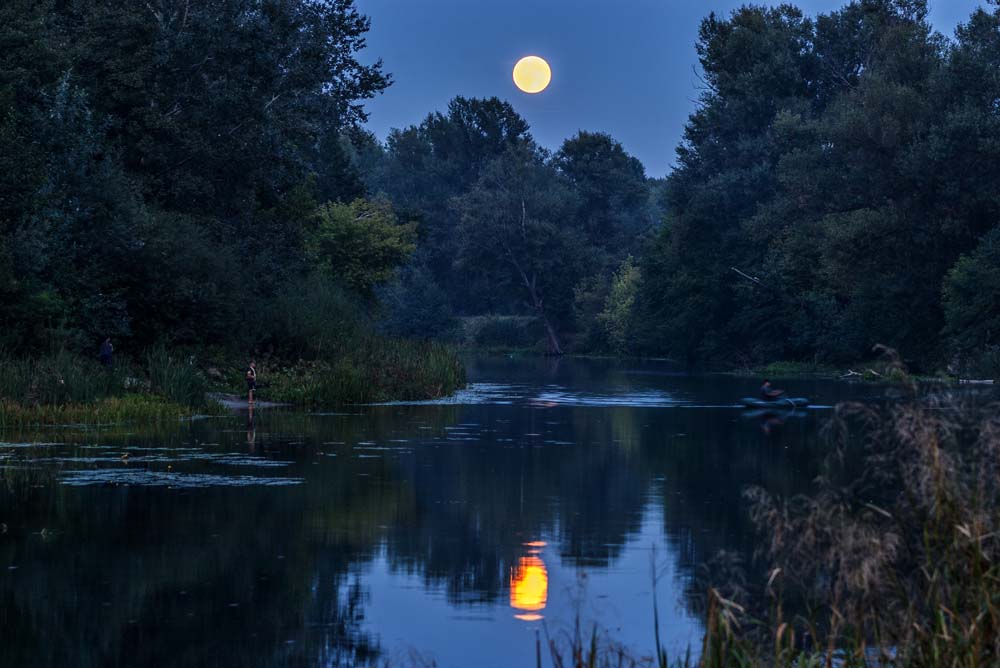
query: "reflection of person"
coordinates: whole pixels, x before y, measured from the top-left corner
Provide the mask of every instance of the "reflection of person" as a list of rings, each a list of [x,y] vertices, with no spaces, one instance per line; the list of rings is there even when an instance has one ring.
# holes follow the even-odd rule
[[[99,354],[99,358],[102,365],[110,368],[112,364],[113,345],[111,344],[110,337],[108,337],[101,343]]]
[[[252,404],[248,411],[247,422],[247,441],[250,451],[255,450],[255,424],[254,409]]]
[[[771,436],[772,432],[784,425],[786,421],[784,417],[774,413],[767,413],[762,415],[760,424],[762,432],[767,436]]]
[[[762,399],[770,401],[778,398],[784,394],[784,390],[774,389],[771,384],[770,380],[765,379],[760,389],[760,395]]]
[[[257,375],[255,365],[255,361],[251,361],[246,373],[246,379],[248,391],[248,404],[254,404],[254,394],[256,386]]]

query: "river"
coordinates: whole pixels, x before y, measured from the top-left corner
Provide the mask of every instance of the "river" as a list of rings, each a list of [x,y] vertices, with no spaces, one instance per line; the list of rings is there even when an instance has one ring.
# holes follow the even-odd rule
[[[738,397],[755,394],[759,379],[681,373],[662,362],[492,357],[469,359],[470,388],[442,401],[355,407],[316,414],[277,409],[195,420],[166,428],[54,429],[24,439],[0,434],[0,627],[0,664],[7,666],[346,666],[371,664],[506,667],[534,665],[536,635],[564,638],[577,621],[642,656],[653,653],[653,570],[663,641],[672,655],[698,650],[702,629],[699,601],[707,582],[707,566],[721,549],[748,566],[756,542],[741,492],[749,484],[786,494],[809,489],[823,447],[817,435],[830,406],[841,400],[872,398],[881,392],[870,386],[817,381],[787,381],[790,394],[811,396],[815,407],[776,415],[746,414],[733,405]]]

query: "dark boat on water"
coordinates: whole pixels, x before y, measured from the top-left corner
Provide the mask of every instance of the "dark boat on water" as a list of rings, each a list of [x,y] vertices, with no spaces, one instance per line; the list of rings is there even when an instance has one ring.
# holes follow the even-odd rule
[[[746,408],[755,409],[786,409],[809,406],[810,402],[809,399],[804,397],[779,397],[768,400],[760,398],[746,397],[739,400],[739,403]]]

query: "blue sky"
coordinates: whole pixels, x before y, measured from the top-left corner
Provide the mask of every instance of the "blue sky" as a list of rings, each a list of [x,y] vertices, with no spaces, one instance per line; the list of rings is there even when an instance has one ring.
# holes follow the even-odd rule
[[[698,96],[695,43],[699,21],[711,11],[726,13],[745,3],[737,0],[355,0],[359,9],[373,19],[364,60],[381,57],[395,82],[383,95],[368,103],[370,129],[383,139],[391,128],[416,124],[431,111],[443,109],[453,96],[480,97],[496,96],[509,100],[530,123],[534,137],[541,145],[556,149],[564,139],[581,130],[608,132],[644,163],[650,176],[663,176],[669,171],[684,124]],[[520,93],[511,82],[511,70],[521,55],[538,54],[550,62],[554,76],[550,88],[537,96]],[[948,36],[976,7],[987,5],[979,0],[930,0],[931,20],[935,28]],[[800,0],[794,3],[809,14],[829,12],[845,4],[837,0]]]

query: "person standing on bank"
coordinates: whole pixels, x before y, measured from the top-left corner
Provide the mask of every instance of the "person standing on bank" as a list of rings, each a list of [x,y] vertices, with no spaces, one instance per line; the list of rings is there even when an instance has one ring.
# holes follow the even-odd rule
[[[113,362],[112,358],[113,350],[113,345],[111,344],[110,337],[109,337],[104,340],[100,347],[99,358],[101,364],[108,368],[112,367]]]
[[[248,390],[248,403],[252,405],[254,402],[254,393],[256,389],[257,372],[255,366],[255,361],[251,361],[246,373],[246,379]]]

